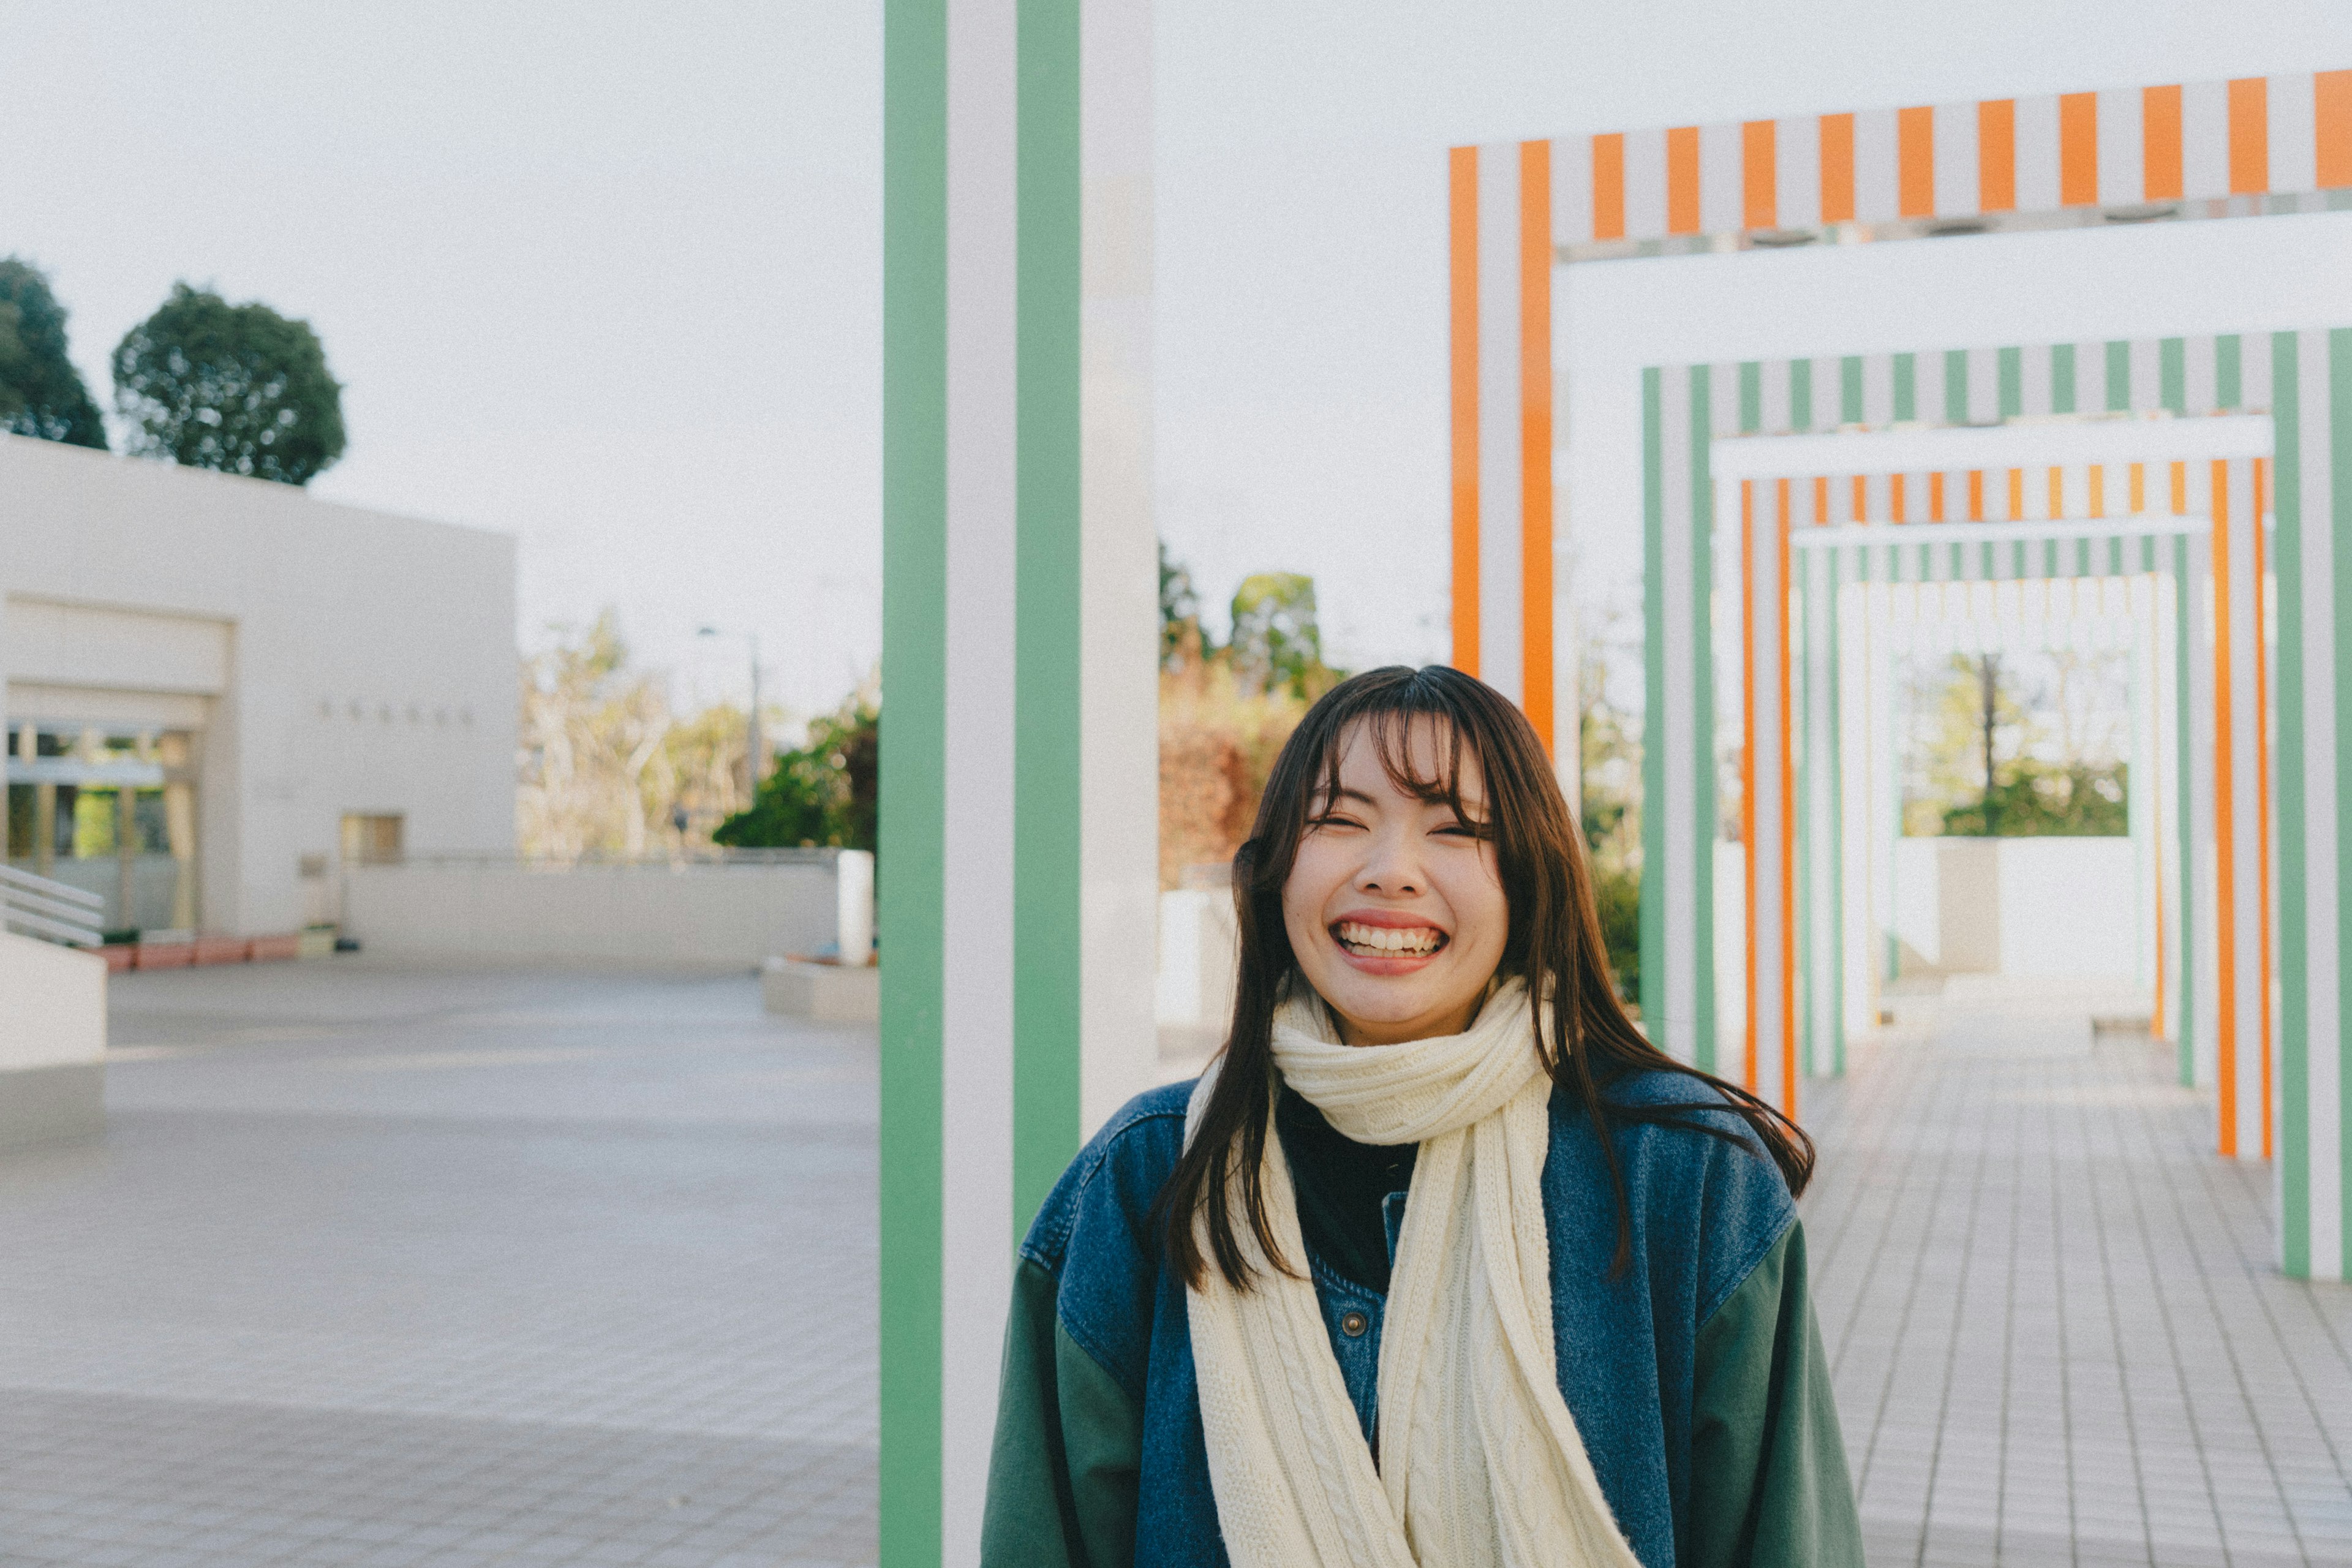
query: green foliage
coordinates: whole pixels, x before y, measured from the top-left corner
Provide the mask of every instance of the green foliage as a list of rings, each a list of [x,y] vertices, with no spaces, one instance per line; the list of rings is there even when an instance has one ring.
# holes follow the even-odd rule
[[[1976,804],[1949,809],[1942,816],[1942,833],[1948,836],[1990,837],[2122,837],[2127,835],[2126,764],[2053,766],[2022,757],[2008,764],[1992,786]]]
[[[1227,649],[1235,677],[1247,688],[1268,692],[1284,690],[1310,700],[1337,682],[1339,675],[1322,661],[1314,580],[1303,574],[1276,572],[1254,574],[1243,580],[1232,601],[1232,632]]]
[[[232,306],[217,294],[180,283],[152,315],[127,333],[113,356],[117,409],[131,425],[128,445],[132,452],[166,457],[179,464],[300,485],[336,462],[346,447],[339,384],[328,371],[321,344],[308,322],[284,317],[258,301]]]
[[[1160,637],[1160,665],[1163,672],[1175,673],[1186,668],[1189,662],[1214,651],[1200,625],[1198,595],[1186,565],[1171,561],[1164,541],[1159,542]]]
[[[68,353],[67,312],[52,294],[47,276],[27,261],[13,257],[0,260],[0,427],[12,433],[104,450],[108,443],[100,414]]]
[[[861,691],[834,715],[812,721],[804,747],[778,756],[773,771],[761,782],[751,806],[723,822],[712,834],[714,843],[739,847],[834,847],[871,850],[876,849],[878,768],[878,706],[871,695]]]

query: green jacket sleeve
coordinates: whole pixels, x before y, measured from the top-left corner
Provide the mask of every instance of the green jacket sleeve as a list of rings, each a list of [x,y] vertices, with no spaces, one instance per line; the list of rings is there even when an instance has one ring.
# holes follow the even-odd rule
[[[1801,1224],[1795,1223],[1700,1329],[1696,1347],[1691,1490],[1687,1541],[1677,1560],[1690,1568],[1863,1568],[1860,1531],[1823,1348],[1808,1290],[1806,1253]]]
[[[1140,1408],[1116,1379],[1072,1339],[1057,1320],[1055,1277],[1025,1257],[1018,1263],[1008,1323],[982,1530],[982,1568],[1129,1568],[1133,1560],[1142,1426]]]

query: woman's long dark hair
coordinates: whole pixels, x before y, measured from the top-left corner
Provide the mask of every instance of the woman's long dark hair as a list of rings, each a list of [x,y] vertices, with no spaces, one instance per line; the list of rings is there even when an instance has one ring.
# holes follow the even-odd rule
[[[1612,1272],[1631,1264],[1631,1208],[1610,1131],[1612,1122],[1660,1122],[1742,1143],[1740,1133],[1691,1113],[1731,1110],[1780,1167],[1792,1194],[1803,1191],[1815,1163],[1812,1141],[1790,1121],[1750,1091],[1677,1061],[1647,1041],[1625,1013],[1612,984],[1580,836],[1535,729],[1516,706],[1479,680],[1447,667],[1385,667],[1346,679],[1313,705],[1279,755],[1232,873],[1241,942],[1237,994],[1221,1068],[1196,1132],[1155,1203],[1153,1226],[1164,1234],[1171,1263],[1190,1287],[1199,1286],[1210,1263],[1237,1289],[1248,1289],[1250,1274],[1224,1194],[1235,1187],[1261,1252],[1277,1269],[1296,1273],[1271,1234],[1262,1178],[1273,1089],[1271,1034],[1276,1009],[1298,973],[1283,915],[1283,896],[1298,846],[1319,801],[1337,797],[1342,747],[1360,723],[1395,786],[1429,803],[1443,803],[1492,842],[1510,917],[1499,973],[1522,978],[1531,997],[1551,997],[1550,1017],[1536,1016],[1537,1050],[1552,1078],[1591,1118],[1614,1189],[1620,1230]],[[1604,1089],[1625,1074],[1647,1070],[1683,1073],[1711,1087],[1723,1100],[1628,1106],[1605,1098]],[[1485,820],[1474,823],[1464,810],[1458,784],[1464,755],[1474,756],[1484,780]],[[1433,728],[1444,771],[1426,778],[1412,772],[1410,739],[1415,727]],[[1206,1256],[1193,1222],[1205,1216]]]

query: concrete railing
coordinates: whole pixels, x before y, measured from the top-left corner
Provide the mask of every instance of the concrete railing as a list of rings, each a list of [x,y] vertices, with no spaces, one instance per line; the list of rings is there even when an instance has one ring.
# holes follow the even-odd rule
[[[555,862],[467,856],[415,856],[395,864],[353,867],[345,873],[342,927],[369,953],[426,962],[643,963],[751,969],[774,954],[819,952],[848,942],[861,952],[871,943],[872,857],[849,850],[752,851],[721,858]],[[845,887],[841,871],[845,858],[852,868]]]
[[[96,947],[103,942],[100,927],[104,903],[103,898],[80,889],[9,867],[0,866],[0,915],[4,915],[6,928],[28,935],[79,946]]]

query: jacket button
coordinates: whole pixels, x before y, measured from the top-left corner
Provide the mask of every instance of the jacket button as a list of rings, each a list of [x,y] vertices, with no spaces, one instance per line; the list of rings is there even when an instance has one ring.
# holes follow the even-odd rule
[[[1369,1326],[1369,1321],[1365,1313],[1360,1310],[1349,1310],[1341,1317],[1339,1325],[1343,1334],[1350,1338],[1362,1337]]]

